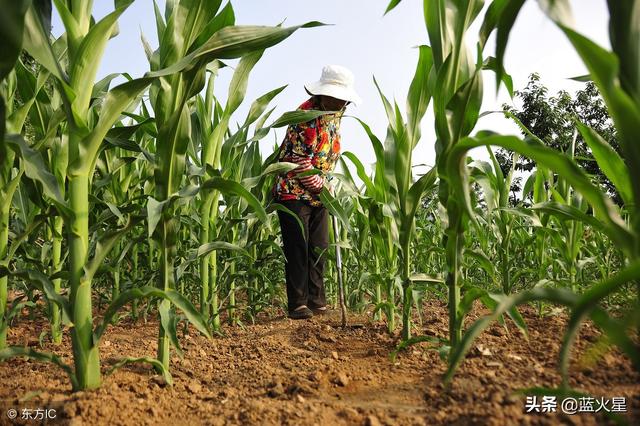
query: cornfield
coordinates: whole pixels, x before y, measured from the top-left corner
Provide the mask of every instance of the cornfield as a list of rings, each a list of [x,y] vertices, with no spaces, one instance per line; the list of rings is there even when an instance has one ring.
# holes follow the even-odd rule
[[[277,162],[277,139],[273,154],[263,159],[260,150],[277,130],[321,116],[325,111],[291,111],[273,118],[274,100],[286,87],[277,87],[254,100],[244,99],[253,69],[271,47],[326,25],[317,20],[293,26],[236,25],[233,5],[217,0],[168,0],[163,7],[149,3],[149,13],[155,16],[158,47],[142,39],[150,70],[139,78],[123,72],[96,79],[106,46],[118,31],[118,21],[134,0],[115,0],[112,13],[95,20],[92,1],[64,0],[0,0],[0,308],[0,368],[10,370],[22,358],[59,366],[74,392],[98,389],[116,369],[131,371],[131,364],[144,363],[169,386],[175,382],[172,372],[195,337],[211,343],[272,319],[284,305],[284,262],[276,212],[286,210],[270,198],[274,175],[295,170],[296,164]],[[485,331],[497,323],[523,341],[530,338],[524,310],[532,306],[540,318],[557,309],[566,314],[557,356],[560,382],[529,390],[527,395],[577,395],[571,365],[580,332],[587,322],[601,333],[587,351],[597,358],[613,351],[640,373],[640,114],[640,1],[608,0],[611,51],[573,30],[569,0],[538,0],[541,9],[565,36],[590,73],[579,79],[595,83],[614,125],[622,153],[618,153],[588,124],[575,120],[573,145],[565,152],[550,147],[508,111],[502,113],[520,127],[522,135],[504,135],[479,128],[486,77],[492,78],[513,96],[513,82],[503,64],[510,34],[525,0],[424,0],[421,11],[416,4],[393,0],[381,14],[408,7],[423,14],[429,42],[415,48],[416,66],[404,106],[389,98],[377,80],[372,80],[388,120],[386,134],[377,136],[362,118],[344,117],[358,122],[376,160],[370,169],[353,152],[343,151],[329,191],[326,187],[319,197],[340,226],[326,253],[330,267],[325,280],[331,305],[338,305],[337,247],[341,248],[341,273],[349,315],[371,327],[380,326],[394,342],[385,355],[400,360],[416,348],[439,355],[442,392],[456,385],[457,375]],[[100,353],[112,327],[137,328],[143,321],[156,327],[154,355],[125,355],[106,361]],[[580,137],[623,202],[615,204],[610,194],[579,165],[574,146]],[[413,157],[425,123],[435,130],[435,165],[423,174],[414,174]],[[47,320],[38,347],[12,338],[12,331],[37,318]],[[518,199],[509,199],[519,156],[536,163]],[[429,333],[430,300],[446,305],[446,333]],[[217,95],[217,77],[222,73],[232,74],[226,100]],[[500,147],[514,157],[506,174],[494,153]],[[630,416],[639,416],[637,381],[631,388]],[[52,12],[61,18],[64,33],[56,38],[51,33]],[[483,148],[489,161],[469,157],[469,150]],[[495,36],[495,53],[486,49],[490,36]],[[243,103],[249,107],[245,118],[236,114]],[[630,418],[613,416],[610,420],[623,423]],[[63,341],[69,341],[70,353],[62,351]],[[479,23],[479,34],[469,29]]]

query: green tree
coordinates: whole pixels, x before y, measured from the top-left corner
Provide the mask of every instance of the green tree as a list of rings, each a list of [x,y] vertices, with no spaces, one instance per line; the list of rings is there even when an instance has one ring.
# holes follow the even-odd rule
[[[548,146],[566,153],[574,137],[576,137],[575,159],[578,164],[602,186],[618,205],[622,205],[622,200],[613,185],[598,166],[589,148],[576,128],[576,120],[587,125],[600,134],[618,154],[622,155],[615,128],[597,88],[593,82],[589,82],[573,96],[565,90],[560,91],[554,96],[550,96],[548,88],[540,82],[540,77],[536,72],[530,75],[528,83],[524,90],[515,92],[516,97],[523,103],[520,108],[504,104],[503,110],[514,115],[528,130],[543,141]],[[512,163],[512,153],[500,148],[495,154],[504,174],[508,173]],[[535,162],[524,156],[519,156],[515,169],[522,171],[532,171],[535,167]],[[511,193],[519,193],[521,189],[519,180],[514,180],[511,189]]]

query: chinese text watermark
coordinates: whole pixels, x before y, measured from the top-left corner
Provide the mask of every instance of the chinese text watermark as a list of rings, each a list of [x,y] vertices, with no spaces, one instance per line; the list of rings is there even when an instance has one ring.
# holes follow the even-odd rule
[[[551,413],[560,412],[570,415],[581,413],[597,413],[601,412],[620,413],[627,413],[627,407],[626,397],[613,397],[609,399],[604,397],[569,397],[559,398],[555,396],[527,396],[525,404],[525,413]]]

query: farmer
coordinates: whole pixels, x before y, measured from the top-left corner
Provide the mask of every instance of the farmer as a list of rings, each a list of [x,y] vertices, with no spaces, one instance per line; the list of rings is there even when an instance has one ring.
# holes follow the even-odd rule
[[[299,167],[277,177],[273,190],[274,200],[293,212],[302,223],[304,230],[304,235],[297,219],[286,212],[278,211],[286,260],[285,269],[289,319],[310,319],[314,314],[323,314],[327,311],[323,276],[325,256],[320,254],[328,247],[328,213],[318,197],[326,182],[326,173],[332,171],[340,154],[340,121],[346,107],[350,102],[359,103],[360,99],[354,89],[354,78],[349,70],[341,66],[330,65],[324,67],[319,81],[306,85],[305,89],[312,97],[300,106],[298,110],[318,110],[334,112],[304,123],[289,126],[284,140],[279,149],[278,161],[297,163]],[[323,174],[297,176],[302,172],[318,169]]]

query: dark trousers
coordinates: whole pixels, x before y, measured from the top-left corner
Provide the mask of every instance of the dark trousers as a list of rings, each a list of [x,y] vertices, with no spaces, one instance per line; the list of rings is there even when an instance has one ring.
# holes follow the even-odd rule
[[[279,202],[284,206],[296,214],[302,223],[304,234],[301,229],[300,224],[293,216],[285,212],[278,211],[279,220],[282,233],[283,247],[286,260],[285,270],[288,305],[290,311],[302,305],[306,305],[310,308],[318,308],[326,305],[325,291],[323,279],[324,268],[326,255],[324,253],[328,246],[328,214],[325,206],[313,207],[302,201],[292,200]]]

